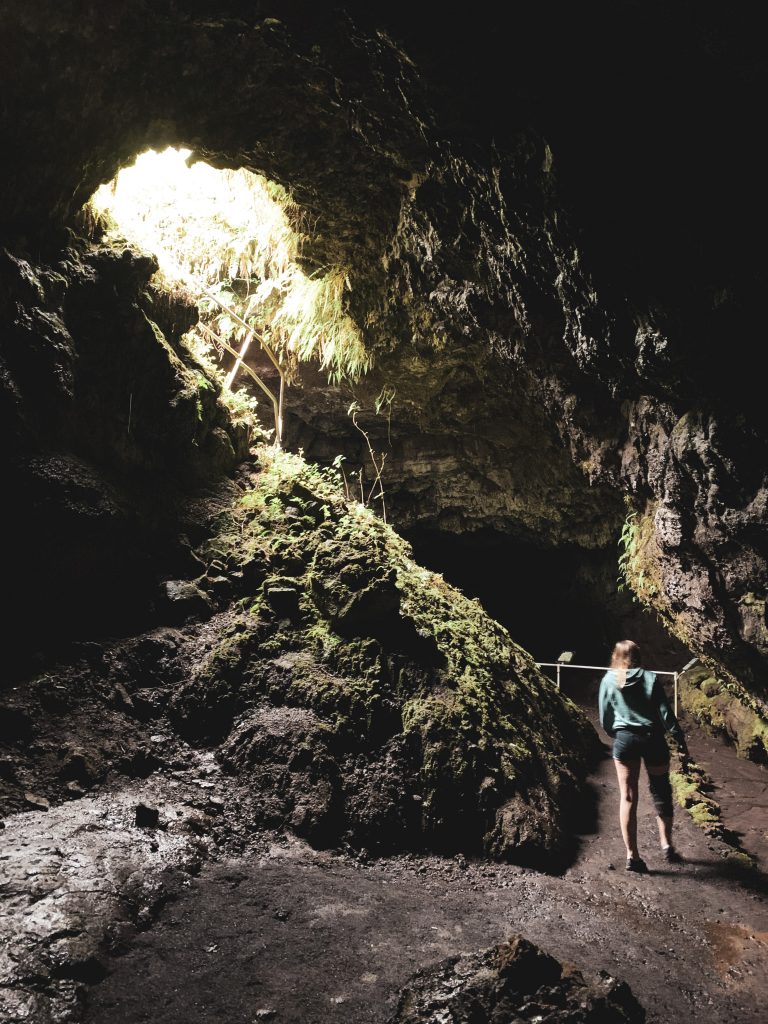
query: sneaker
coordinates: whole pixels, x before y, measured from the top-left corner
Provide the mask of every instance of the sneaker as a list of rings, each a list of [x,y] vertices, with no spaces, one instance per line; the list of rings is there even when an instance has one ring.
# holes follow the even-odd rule
[[[642,858],[638,857],[637,858],[629,857],[626,862],[626,870],[629,871],[639,873],[648,873],[649,870],[646,863]]]
[[[669,846],[662,848],[662,855],[667,863],[678,864],[684,862],[684,858],[673,846]]]

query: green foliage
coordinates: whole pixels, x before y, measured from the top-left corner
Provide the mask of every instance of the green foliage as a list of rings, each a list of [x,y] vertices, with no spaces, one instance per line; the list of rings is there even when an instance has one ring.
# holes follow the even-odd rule
[[[738,837],[726,827],[722,819],[722,810],[719,804],[709,795],[714,788],[713,781],[702,766],[679,754],[679,770],[669,772],[674,797],[679,806],[686,810],[696,825],[701,828],[710,836],[720,840],[731,847],[730,856],[736,859],[747,866],[754,867],[755,861],[751,855],[740,849]]]
[[[735,680],[722,673],[715,674],[712,668],[705,664],[700,664],[679,677],[681,699],[684,706],[700,725],[712,733],[721,736],[733,744],[739,756],[760,763],[768,759],[768,717],[765,704],[750,694]]]
[[[632,508],[627,498],[628,512],[622,527],[618,545],[619,549],[618,566],[620,574],[617,579],[619,592],[625,590],[629,580],[631,563],[636,553],[638,529],[637,522],[637,512]]]
[[[646,611],[655,605],[658,592],[658,586],[653,573],[653,509],[647,509],[642,516],[633,508],[631,500],[627,495],[625,501],[627,512],[618,544],[619,550],[617,588],[620,592],[629,589],[632,593],[632,600],[643,605]]]

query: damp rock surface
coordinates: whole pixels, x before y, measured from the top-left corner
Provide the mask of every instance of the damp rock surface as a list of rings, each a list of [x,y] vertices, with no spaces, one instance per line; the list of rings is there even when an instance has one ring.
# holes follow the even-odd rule
[[[609,1024],[644,1024],[645,1013],[627,985],[604,973],[589,984],[576,969],[566,969],[553,958],[521,936],[514,936],[507,941],[479,954],[450,958],[434,967],[421,971],[401,993],[397,1010],[391,1019],[392,1024],[429,1024],[438,1020],[451,1024],[471,1024],[478,1020],[500,1020],[531,1019],[552,1024],[599,1021]]]

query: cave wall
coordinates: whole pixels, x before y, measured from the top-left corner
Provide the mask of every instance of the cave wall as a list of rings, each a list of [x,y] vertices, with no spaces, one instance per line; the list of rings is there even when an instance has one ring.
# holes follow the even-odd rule
[[[249,438],[243,428],[233,423],[218,396],[218,385],[204,376],[169,329],[168,340],[155,321],[176,319],[162,297],[147,287],[157,263],[145,254],[75,243],[31,262],[4,249],[0,255],[0,368],[0,423],[5,441],[0,452],[7,548],[4,562],[8,601],[3,620],[7,636],[3,682],[38,669],[66,643],[111,634],[128,634],[154,621],[160,576],[187,573],[197,568],[192,550],[203,529],[189,509],[190,496],[215,491],[247,454]]]
[[[745,101],[766,73],[756,54],[741,45],[750,27],[736,19],[736,37],[724,40],[708,8],[696,17],[685,47],[663,36],[670,23],[662,4],[649,4],[635,45],[617,33],[608,66],[611,70],[654,44],[663,74],[646,95],[631,75],[617,76],[609,89],[596,71],[574,77],[574,60],[549,65],[549,80],[523,81],[533,59],[480,74],[483,41],[498,55],[497,23],[477,15],[466,38],[468,77],[434,55],[416,64],[406,52],[428,54],[428,17],[371,7],[362,30],[343,13],[300,5],[127,3],[117,6],[13,2],[3,12],[4,176],[0,220],[15,251],[27,252],[69,219],[94,188],[145,147],[184,143],[214,165],[250,167],[288,186],[314,224],[307,266],[344,265],[351,276],[350,310],[377,358],[376,371],[357,388],[374,441],[393,435],[390,486],[405,525],[488,526],[604,548],[624,516],[620,495],[628,493],[653,539],[644,545],[657,586],[653,602],[670,627],[692,649],[717,661],[755,691],[764,692],[768,636],[765,617],[766,540],[765,407],[748,358],[759,316],[764,260],[750,260],[747,234],[726,233],[728,203],[706,187],[719,181],[727,196],[753,185],[721,158],[706,165],[707,145],[686,125],[691,152],[671,135],[686,81],[692,125],[704,125],[712,73],[724,89],[718,110],[742,113],[722,131],[736,143]],[[292,436],[321,454],[350,445],[345,409],[349,390],[320,387],[309,378],[292,400]],[[517,53],[560,55],[567,47],[573,20],[549,22],[548,35],[527,3],[507,23]],[[591,34],[608,8],[595,4],[570,42],[595,55]],[[391,424],[369,412],[383,385],[395,387]],[[702,162],[688,168],[694,199],[709,198],[716,216],[692,204],[684,191],[686,154]],[[615,144],[616,159],[591,179],[587,170]],[[734,259],[712,248],[725,241],[745,244]],[[638,5],[614,5],[633,24]],[[565,97],[568,117],[553,117],[557,99]],[[402,43],[377,30],[390,26]],[[642,155],[631,162],[631,140]]]

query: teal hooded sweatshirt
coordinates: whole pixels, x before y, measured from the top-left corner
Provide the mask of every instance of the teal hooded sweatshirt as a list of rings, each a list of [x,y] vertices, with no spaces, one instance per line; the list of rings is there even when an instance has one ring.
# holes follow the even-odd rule
[[[599,692],[599,713],[601,725],[610,736],[614,736],[617,729],[625,727],[634,728],[658,728],[662,725],[678,743],[684,743],[684,737],[680,726],[668,703],[662,686],[653,672],[639,668],[634,668],[626,670],[626,683],[620,687],[617,670],[609,670],[602,679]]]

